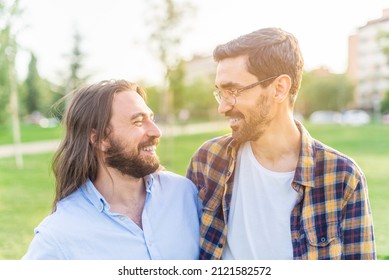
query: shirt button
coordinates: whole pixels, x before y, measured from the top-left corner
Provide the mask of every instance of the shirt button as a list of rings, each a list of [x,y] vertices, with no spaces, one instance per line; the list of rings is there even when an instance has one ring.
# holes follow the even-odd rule
[[[229,170],[227,173],[227,176],[230,176],[231,174],[231,172]]]
[[[223,244],[219,243],[218,246],[220,248],[224,247],[223,246]]]
[[[122,221],[126,220],[125,219],[125,217],[124,216],[120,216],[119,220],[120,219]]]
[[[148,246],[152,247],[150,246],[152,246],[152,242],[150,241],[148,241]]]
[[[321,237],[321,242],[325,242],[326,241],[326,237]]]
[[[103,205],[99,205],[98,208],[100,211],[101,211],[103,207],[101,206]]]

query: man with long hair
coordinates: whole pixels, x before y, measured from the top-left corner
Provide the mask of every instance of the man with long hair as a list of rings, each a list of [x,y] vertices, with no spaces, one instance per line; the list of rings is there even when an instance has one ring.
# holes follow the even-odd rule
[[[53,169],[56,180],[56,192],[53,208],[53,213],[44,219],[35,230],[35,235],[23,259],[199,259],[199,213],[197,190],[191,182],[184,177],[162,170],[156,152],[161,133],[154,121],[152,110],[145,103],[146,93],[139,86],[124,80],[101,81],[102,82],[76,90],[64,116],[65,136],[53,159]]]
[[[293,35],[278,28],[264,28],[242,36],[214,49],[214,58],[218,64],[216,74],[214,95],[218,104],[219,113],[229,119],[232,134],[209,140],[194,154],[186,175],[197,185],[203,205],[203,211],[201,227],[200,259],[376,259],[373,224],[365,176],[359,167],[352,159],[312,138],[300,122],[294,120],[293,109],[301,82],[304,63],[297,40]]]

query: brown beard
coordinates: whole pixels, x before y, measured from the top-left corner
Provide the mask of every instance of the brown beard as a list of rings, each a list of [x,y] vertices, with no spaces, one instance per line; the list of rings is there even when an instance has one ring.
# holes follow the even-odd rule
[[[106,156],[105,161],[108,166],[116,169],[124,175],[128,175],[137,178],[142,178],[154,172],[158,169],[160,165],[159,160],[157,156],[153,156],[143,157],[140,154],[141,149],[147,146],[156,145],[160,142],[158,138],[153,137],[149,141],[139,144],[138,147],[137,152],[132,151],[130,152],[125,152],[125,146],[120,142],[111,138],[109,139],[110,143],[110,146],[105,153]]]
[[[232,131],[232,135],[235,140],[239,143],[243,143],[249,141],[254,141],[259,139],[263,134],[271,122],[270,113],[271,104],[269,104],[269,98],[263,94],[256,103],[254,108],[258,108],[259,112],[255,114],[253,112],[248,116],[245,117],[243,114],[238,111],[231,110],[230,112],[226,113],[226,116],[234,118],[235,117],[241,118],[243,123],[239,128]]]

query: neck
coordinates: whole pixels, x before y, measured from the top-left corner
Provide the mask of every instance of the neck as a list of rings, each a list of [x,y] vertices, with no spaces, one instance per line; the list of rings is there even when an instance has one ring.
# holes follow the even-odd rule
[[[294,171],[296,168],[299,156],[301,145],[301,135],[292,117],[288,117],[281,120],[274,119],[263,135],[255,141],[250,142],[254,155],[261,165],[270,170],[278,172],[285,172]]]
[[[106,169],[100,166],[97,178],[93,183],[97,189],[107,201],[110,205],[110,211],[125,215],[132,219],[138,226],[142,228],[141,218],[146,196],[146,192],[144,180],[143,178],[136,178],[126,175],[121,174],[119,171],[108,167]]]

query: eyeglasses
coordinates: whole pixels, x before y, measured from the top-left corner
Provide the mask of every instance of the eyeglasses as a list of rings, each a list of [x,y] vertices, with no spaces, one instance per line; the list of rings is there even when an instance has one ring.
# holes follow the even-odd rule
[[[221,103],[223,98],[227,102],[231,103],[231,105],[235,105],[237,96],[244,91],[251,89],[259,85],[264,82],[275,78],[279,76],[273,76],[254,83],[239,89],[228,89],[224,90],[216,89],[213,93],[214,96],[216,100],[219,104]],[[230,101],[234,100],[234,102],[233,103]]]

